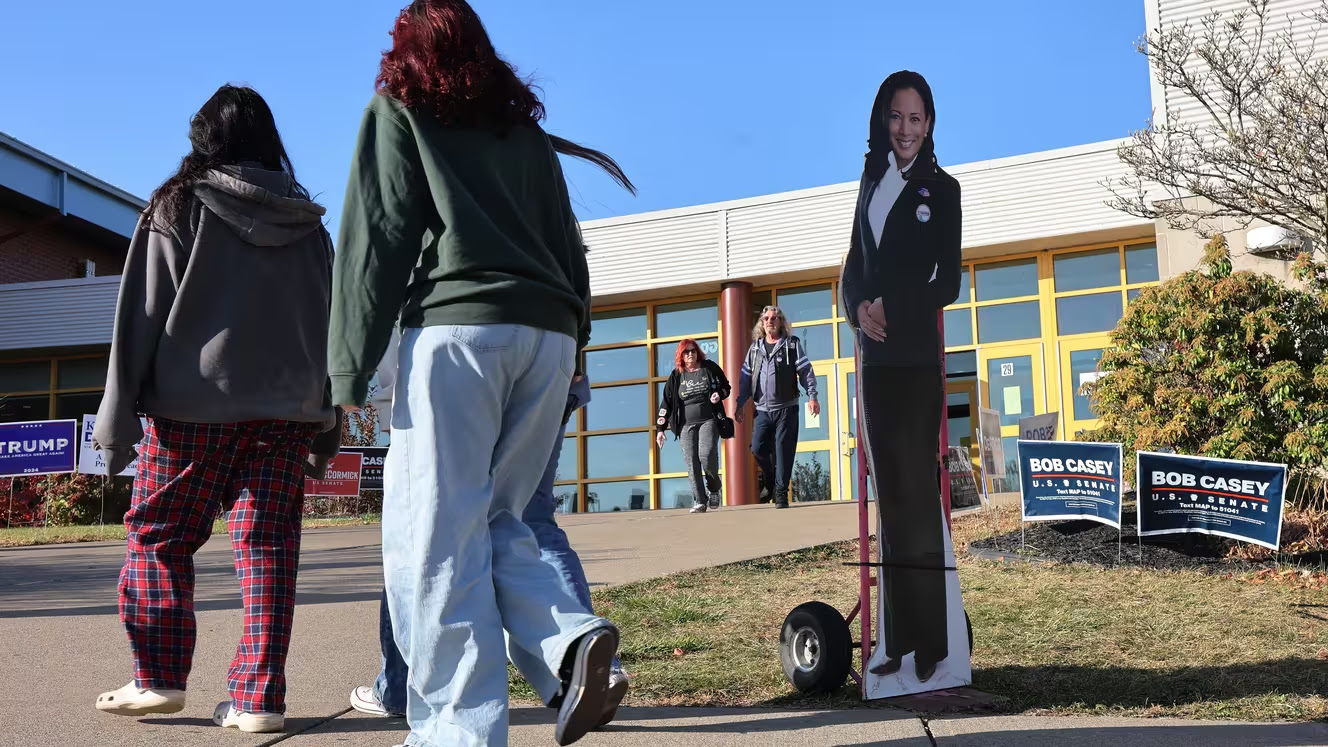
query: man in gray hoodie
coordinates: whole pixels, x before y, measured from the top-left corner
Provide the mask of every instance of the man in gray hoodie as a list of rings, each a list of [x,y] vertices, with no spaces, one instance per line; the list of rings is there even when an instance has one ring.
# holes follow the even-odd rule
[[[284,729],[285,663],[292,621],[305,478],[339,450],[339,412],[331,405],[326,362],[332,247],[321,221],[324,211],[297,182],[266,103],[252,89],[223,86],[194,117],[189,136],[194,147],[177,172],[155,192],[131,240],[118,299],[107,384],[92,438],[116,473],[141,450],[131,506],[126,515],[127,555],[119,586],[121,618],[128,633],[134,664],[134,681],[97,699],[98,710],[130,716],[181,711],[196,638],[193,610],[193,554],[208,540],[214,519],[226,510],[245,606],[244,634],[228,676],[231,699],[216,707],[215,722],[253,733]],[[138,414],[148,417],[145,435]]]

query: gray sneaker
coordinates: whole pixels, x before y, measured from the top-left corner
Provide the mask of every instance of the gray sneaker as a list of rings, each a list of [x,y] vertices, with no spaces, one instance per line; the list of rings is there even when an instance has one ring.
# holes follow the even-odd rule
[[[723,503],[719,492],[709,494],[709,509],[714,510],[719,509]]]
[[[607,698],[604,713],[597,727],[604,726],[612,722],[616,717],[617,711],[629,688],[629,676],[622,667],[620,663],[615,663],[611,670]]]

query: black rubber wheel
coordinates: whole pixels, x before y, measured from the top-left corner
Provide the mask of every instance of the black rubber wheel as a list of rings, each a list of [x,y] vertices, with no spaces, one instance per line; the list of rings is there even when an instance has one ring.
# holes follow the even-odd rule
[[[831,692],[838,689],[845,683],[852,665],[852,643],[848,625],[836,609],[822,602],[809,602],[796,607],[786,618],[780,632],[780,659],[786,676],[795,689],[804,694]]]

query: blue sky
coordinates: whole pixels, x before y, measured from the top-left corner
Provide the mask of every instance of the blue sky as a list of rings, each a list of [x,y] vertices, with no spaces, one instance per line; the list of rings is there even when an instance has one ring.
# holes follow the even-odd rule
[[[879,0],[670,0],[472,0],[502,54],[543,88],[551,132],[606,151],[618,159],[641,190],[635,199],[592,168],[569,164],[568,177],[579,217],[593,219],[857,180],[872,99],[883,77],[899,68],[916,69],[928,78],[937,96],[939,157],[944,166],[1120,137],[1144,125],[1150,113],[1147,64],[1132,46],[1145,29],[1143,0],[1042,0],[911,2]],[[14,3],[0,26],[0,130],[144,198],[185,155],[188,118],[222,82],[245,82],[257,88],[272,104],[301,181],[326,205],[335,228],[358,122],[394,17],[406,0],[233,0],[221,3],[68,0],[58,4]]]

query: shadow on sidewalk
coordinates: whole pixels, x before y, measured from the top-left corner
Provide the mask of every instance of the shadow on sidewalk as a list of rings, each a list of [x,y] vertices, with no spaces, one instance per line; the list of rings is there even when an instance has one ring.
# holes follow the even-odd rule
[[[1217,722],[1197,724],[1149,724],[1142,719],[1138,725],[1106,726],[1073,726],[1075,718],[1065,717],[1066,728],[974,730],[970,733],[947,735],[943,733],[951,724],[965,730],[965,725],[951,721],[931,724],[936,747],[1175,747],[1189,745],[1208,747],[1314,747],[1328,743],[1328,725],[1311,723],[1297,724],[1272,723],[1266,724],[1237,724]],[[872,747],[890,742],[872,741],[838,747]]]

